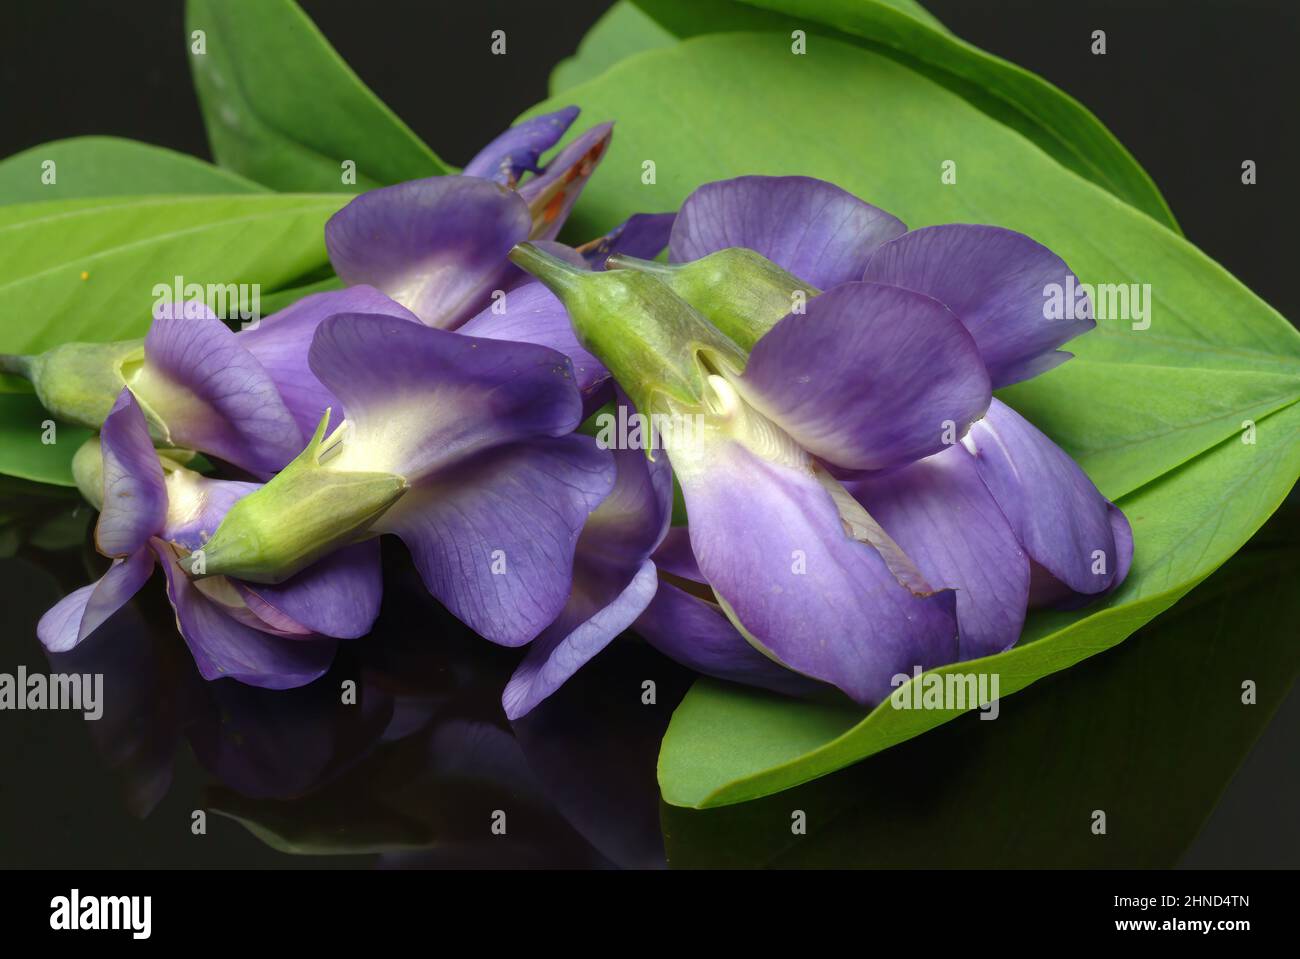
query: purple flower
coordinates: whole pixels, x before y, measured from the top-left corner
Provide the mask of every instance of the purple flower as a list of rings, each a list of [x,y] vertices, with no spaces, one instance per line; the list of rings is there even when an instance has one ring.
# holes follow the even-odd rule
[[[515,244],[530,239],[553,240],[606,149],[612,126],[604,123],[583,133],[562,150],[543,170],[537,171],[538,158],[560,138],[576,116],[578,109],[572,107],[518,124],[492,142],[458,175],[433,177],[374,190],[358,196],[331,218],[326,227],[326,244],[336,272],[348,285],[367,284],[391,297],[429,326],[454,330],[485,307],[494,291],[504,291],[518,274],[505,258]]]
[[[311,374],[342,409],[343,422],[328,436],[324,419],[307,449],[265,486],[237,502],[201,550],[201,575],[223,574],[259,582],[277,582],[359,540],[391,532],[405,541],[429,591],[482,636],[505,645],[524,645],[559,616],[570,596],[574,550],[586,519],[612,489],[616,473],[610,454],[574,432],[582,416],[582,401],[567,357],[541,345],[465,336],[391,316],[340,313],[318,324],[307,356]]]
[[[1027,605],[1080,605],[1115,588],[1125,578],[1132,553],[1132,531],[1119,509],[1103,498],[1076,463],[1006,405],[994,400],[989,410],[955,445],[898,470],[840,474],[851,491],[931,581],[956,588],[962,660],[1007,649],[1018,639]],[[828,183],[799,177],[744,177],[703,186],[686,200],[673,229],[669,250],[674,261],[693,261],[736,245],[764,253],[791,279],[806,278],[808,291],[831,290],[807,303],[813,315],[819,301],[855,284],[857,278],[923,293],[944,304],[971,334],[995,389],[1051,369],[1071,356],[1057,347],[1096,325],[1090,318],[1048,319],[1044,307],[1047,291],[1072,285],[1075,278],[1061,258],[1026,236],[993,226],[944,225],[908,232],[901,222]],[[727,323],[741,341],[767,324],[751,312],[747,324]],[[693,303],[707,299],[707,270],[687,288]],[[776,327],[795,324],[786,317]]]
[[[151,419],[169,424],[166,444],[203,452],[265,478],[279,471],[298,455],[311,438],[327,409],[340,404],[309,368],[308,352],[317,328],[327,317],[344,314],[388,317],[420,325],[417,316],[370,286],[360,285],[341,290],[312,294],[234,334],[202,302],[190,302],[169,314],[155,317],[145,342],[144,360],[126,382]],[[215,393],[219,401],[204,404],[193,399]],[[165,375],[168,388],[156,388]]]
[[[512,646],[532,641],[529,653],[503,695],[508,715],[523,716],[639,616],[653,595],[657,577],[648,557],[667,526],[671,485],[665,464],[653,470],[638,453],[600,451],[588,436],[563,436],[563,444],[539,440],[518,455],[518,463],[541,462],[544,456],[569,465],[531,470],[483,455],[483,465],[457,479],[451,469],[440,479],[413,479],[413,485],[437,485],[441,492],[408,495],[368,528],[396,533],[407,541],[431,591],[483,636]],[[611,233],[576,251],[552,241],[609,142],[608,123],[579,136],[543,170],[537,163],[578,114],[573,108],[521,123],[498,138],[469,163],[461,176],[432,178],[369,193],[353,201],[327,225],[327,244],[337,271],[348,282],[367,282],[406,306],[424,323],[501,346],[443,339],[485,357],[499,351],[568,358],[580,402],[576,417],[555,430],[559,438],[610,396],[608,370],[578,343],[563,307],[543,285],[522,275],[505,257],[512,245],[529,238],[582,267],[600,265],[614,252],[653,257],[666,245],[673,215],[637,215]],[[490,523],[501,493],[495,489],[506,470],[534,489],[517,493],[517,536]],[[354,454],[350,462],[370,468],[383,458],[371,450]],[[503,556],[506,569],[479,582],[493,555]],[[461,523],[447,527],[437,514],[463,510]],[[466,506],[457,506],[449,490],[459,481]],[[563,474],[575,466],[590,478],[579,483]],[[554,401],[545,390],[532,397],[539,409]],[[550,554],[545,564],[530,558],[537,553]]]
[[[300,686],[322,675],[332,660],[337,639],[365,635],[378,612],[380,593],[379,556],[374,544],[359,544],[273,588],[220,577],[192,583],[176,563],[179,556],[198,547],[233,504],[258,489],[257,484],[209,479],[159,455],[153,449],[143,411],[129,390],[123,390],[105,421],[101,435],[78,453],[76,467],[82,491],[101,508],[96,531],[97,548],[114,561],[101,580],[72,592],[47,612],[38,625],[39,640],[53,653],[71,650],[124,605],[148,580],[156,562],[162,565],[180,630],[204,679],[231,678],[272,689]]]
[[[943,448],[940,425],[946,421],[966,426],[984,413],[990,399],[987,375],[970,335],[944,307],[916,293],[869,284],[852,284],[814,301],[815,311],[783,321],[749,357],[651,275],[622,271],[587,273],[525,246],[515,253],[516,261],[546,282],[567,307],[582,342],[605,362],[641,413],[693,428],[677,432],[663,445],[684,493],[695,560],[728,615],[761,651],[798,672],[835,684],[862,702],[883,697],[894,672],[951,661],[957,652],[952,593],[932,588],[820,462],[854,469],[896,467]],[[866,389],[859,378],[864,367],[875,373]]]
[[[605,452],[588,436],[569,435],[582,414],[574,408],[574,385],[586,396],[609,375],[592,357],[570,381],[557,348],[580,362],[582,355],[562,307],[540,283],[530,283],[511,293],[510,309],[498,314],[489,310],[456,333],[426,329],[380,293],[364,286],[308,298],[241,335],[272,375],[296,417],[320,416],[332,407],[346,412],[336,439],[319,430],[304,456],[233,513],[221,536],[203,544],[205,570],[272,579],[326,555],[355,537],[393,531],[407,542],[432,593],[486,638],[509,645],[534,642],[503,698],[512,719],[528,712],[643,612],[658,582],[648,557],[663,535],[670,511],[671,480],[665,460],[653,465],[638,451]],[[400,477],[401,494],[371,516],[370,501],[356,495],[358,477]],[[274,531],[258,538],[258,555],[226,545],[249,528]],[[332,517],[329,531],[303,537],[302,512]],[[405,416],[433,434],[421,450],[402,450],[417,432],[400,422]],[[395,377],[389,350],[425,360]],[[352,335],[375,346],[371,351],[338,340],[338,328],[350,322]],[[361,313],[321,323],[340,308],[340,298],[350,298]],[[298,339],[322,329],[308,358],[295,349]],[[272,554],[273,545],[292,543],[294,555]],[[517,432],[530,437],[510,450],[490,450],[496,445],[515,445]],[[358,392],[365,365],[372,365],[363,394]],[[501,400],[508,390],[518,405],[508,409]],[[324,480],[306,492],[304,476]],[[536,373],[519,376],[525,361]],[[508,422],[511,409],[522,422]],[[603,244],[619,250],[614,237]],[[323,497],[344,499],[330,506]]]
[[[992,387],[1024,379],[1069,357],[1055,348],[1092,324],[1045,320],[1043,286],[1069,275],[1061,260],[1028,238],[992,227],[938,227],[909,234],[899,221],[828,184],[802,178],[747,178],[704,186],[689,198],[672,226],[671,258],[693,261],[673,268],[615,257],[610,265],[638,267],[639,278],[583,274],[524,246],[514,258],[545,281],[565,304],[583,345],[606,364],[642,411],[703,420],[697,436],[665,443],[689,513],[689,554],[675,529],[654,557],[660,568],[661,588],[636,627],[662,650],[705,673],[788,691],[821,679],[867,705],[887,696],[894,675],[998,651],[1015,643],[1031,601],[1084,602],[1122,582],[1133,550],[1127,522],[1062,451],[989,394]],[[773,661],[802,676],[781,676]]]
[[[1117,587],[1126,577],[1133,551],[1132,529],[1119,509],[1101,496],[1080,468],[1051,441],[996,398],[987,413],[956,446],[901,468],[847,480],[845,486],[931,582],[955,588],[959,660],[971,659],[1008,649],[1019,637],[1027,608],[1080,606]],[[759,654],[728,621],[693,559],[685,527],[674,527],[654,558],[662,581],[654,600],[634,628],[655,647],[685,665],[711,676],[794,694],[810,693],[813,686]]]

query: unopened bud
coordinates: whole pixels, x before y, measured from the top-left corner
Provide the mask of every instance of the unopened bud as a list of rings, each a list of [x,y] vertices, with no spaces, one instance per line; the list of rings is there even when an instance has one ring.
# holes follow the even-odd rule
[[[181,566],[194,577],[224,575],[259,583],[279,583],[337,549],[370,536],[370,525],[406,492],[408,485],[403,477],[387,473],[335,470],[321,464],[321,457],[331,450],[342,428],[327,440],[323,437],[331,414],[327,410],[310,444],[289,465],[258,490],[236,501],[202,549],[202,566],[181,560]]]
[[[30,380],[41,403],[57,420],[98,429],[102,425],[126,381],[125,367],[143,360],[144,352],[142,339],[109,343],[68,343],[35,356],[6,356],[0,359],[0,366],[4,371],[18,374]]]
[[[683,411],[705,407],[706,376],[723,368],[738,373],[745,365],[745,354],[654,274],[628,270],[592,272],[570,265],[527,242],[512,249],[510,260],[539,278],[563,302],[579,341],[602,361],[641,412]]]
[[[800,311],[806,301],[822,292],[756,252],[735,246],[684,264],[666,264],[619,255],[611,256],[607,262],[608,268],[640,271],[654,275],[748,353],[762,336],[787,314]]]

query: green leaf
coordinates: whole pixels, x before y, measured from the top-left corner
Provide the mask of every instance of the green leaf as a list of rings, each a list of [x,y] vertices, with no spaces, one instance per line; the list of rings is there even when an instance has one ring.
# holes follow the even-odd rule
[[[791,57],[784,35],[712,35],[633,57],[563,96],[594,114],[620,117],[618,137],[578,208],[579,233],[643,210],[673,209],[702,182],[750,173],[801,174],[826,178],[918,227],[945,222],[990,222],[1026,233],[1060,253],[1086,284],[1151,284],[1150,324],[1104,317],[1095,331],[1069,344],[1080,358],[1005,394],[1092,470],[1133,521],[1137,545],[1133,569],[1124,586],[1103,604],[1077,613],[1034,616],[1019,647],[967,669],[999,670],[1004,695],[1114,644],[1166,608],[1230,556],[1269,515],[1300,475],[1300,337],[1282,317],[1189,243],[1089,181],[1065,169],[1031,143],[937,84],[885,57],[822,37],[816,56]],[[802,704],[718,683],[700,682],[677,711],[661,754],[660,783],[669,802],[695,806],[734,802],[795,785],[918,734],[955,714],[877,710],[865,718],[856,711]],[[657,183],[645,186],[639,174],[646,159],[656,160]],[[957,162],[957,184],[940,183],[940,163]],[[1256,443],[1242,443],[1244,419],[1257,421]]]
[[[1022,134],[1067,168],[1096,183],[1177,232],[1179,226],[1151,178],[1105,126],[1079,102],[1035,74],[962,41],[905,0],[638,0],[641,7],[674,35],[684,38],[719,32],[778,30],[783,33],[782,55],[790,57],[790,32],[795,29],[849,42],[891,58],[939,83],[984,113]],[[820,40],[813,38],[803,59],[812,61],[820,55]]]
[[[72,486],[71,461],[78,448],[94,431],[77,426],[55,424],[52,437],[44,424],[53,421],[33,393],[0,394],[0,473],[36,482]]]
[[[548,89],[553,96],[564,90],[595,77],[616,63],[636,53],[671,45],[678,39],[640,9],[630,0],[618,0],[593,26],[583,38],[575,54],[559,62],[551,72]]]
[[[173,287],[176,276],[201,285],[256,284],[267,293],[284,288],[329,264],[323,241],[323,222],[345,202],[345,197],[264,193],[226,196],[113,198],[91,201],[80,200],[6,207],[0,221],[0,262],[5,264],[0,294],[0,352],[31,354],[71,341],[107,342],[143,335],[148,327],[159,284]]]
[[[1106,497],[1115,500],[1190,459],[1228,435],[1244,431],[1251,423],[1296,401],[1297,375],[1218,368],[1207,363],[1170,366],[1077,359],[1067,362],[1039,382],[1032,381],[999,391],[999,397],[1020,411],[1071,453]]]
[[[120,138],[87,136],[49,142],[15,154],[0,162],[0,203],[9,204],[133,194],[213,194],[259,192],[265,189],[254,182],[193,157],[153,145]],[[53,183],[46,183],[46,162],[52,162]]]
[[[451,170],[356,76],[297,4],[289,0],[187,0],[186,32],[204,31],[205,53],[195,53],[191,40],[191,66],[212,150],[219,164],[279,191],[357,192],[396,182],[447,173]],[[355,162],[355,185],[342,182],[342,163]]]
[[[148,329],[159,285],[174,289],[177,277],[203,287],[208,304],[229,314],[237,302],[229,291],[265,294],[273,307],[275,291],[300,285],[329,267],[323,240],[323,223],[346,199],[340,196],[253,193],[240,195],[87,198],[0,207],[0,353],[34,354],[69,341],[103,342],[141,337]],[[36,427],[47,415],[34,419],[29,385],[16,377],[0,377],[0,429],[15,438],[0,455],[0,472],[71,486],[70,461],[77,444],[65,439],[74,428],[60,427],[58,446],[42,447]]]
[[[1247,548],[1159,620],[1121,646],[1001,703],[992,722],[970,715],[853,767],[776,797],[705,811],[665,806],[661,818],[671,866],[723,866],[1098,867],[1173,866],[1194,838],[1238,765],[1286,695],[1300,667],[1300,651],[1291,625],[1300,614],[1300,595],[1293,587],[1300,570],[1300,551],[1293,536],[1287,547]],[[790,809],[806,812],[807,835],[790,835]],[[1090,829],[1095,808],[1107,812],[1107,833],[1102,841]],[[1243,704],[1243,680],[1257,683],[1255,705]]]

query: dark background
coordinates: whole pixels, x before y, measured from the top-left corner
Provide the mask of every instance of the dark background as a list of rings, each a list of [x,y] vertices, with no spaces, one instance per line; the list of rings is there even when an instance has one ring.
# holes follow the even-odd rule
[[[960,37],[1046,77],[1089,107],[1137,157],[1161,188],[1188,237],[1294,322],[1300,315],[1300,298],[1294,285],[1296,242],[1292,219],[1299,208],[1296,175],[1297,10],[1295,0],[1076,0],[1067,3],[1036,0],[928,0],[925,5]],[[430,2],[411,0],[303,0],[303,6],[362,79],[444,158],[459,164],[523,110],[546,95],[547,76],[609,4],[605,0]],[[206,139],[189,75],[181,0],[13,0],[5,5],[0,50],[0,157],[57,138],[89,134],[130,137],[208,158]],[[14,775],[45,767],[53,781],[32,788],[52,801],[21,804],[29,822],[0,821],[0,830],[33,831],[53,839],[53,861],[184,862],[184,852],[165,852],[166,838],[154,834],[147,840],[111,802],[102,804],[97,823],[72,824],[58,794],[112,792],[77,718],[58,717],[65,732],[34,742],[12,717],[0,718],[0,792],[13,801]],[[1300,773],[1295,762],[1300,705],[1294,692],[1234,780],[1205,830],[1184,859],[1185,865],[1300,861],[1295,809],[1300,807]],[[231,862],[279,861],[243,831],[227,830],[219,859]],[[503,59],[489,54],[489,34],[497,28],[508,30],[510,55]],[[1106,30],[1109,52],[1102,58],[1088,51],[1093,29]],[[1256,160],[1259,184],[1249,188],[1240,183],[1241,162]],[[192,793],[196,770],[182,766],[174,791]],[[24,844],[20,860],[39,855],[36,845]],[[28,664],[43,662],[33,639]],[[55,744],[64,752],[51,756],[41,750]],[[8,581],[0,592],[22,588]],[[93,835],[98,849],[83,845]]]

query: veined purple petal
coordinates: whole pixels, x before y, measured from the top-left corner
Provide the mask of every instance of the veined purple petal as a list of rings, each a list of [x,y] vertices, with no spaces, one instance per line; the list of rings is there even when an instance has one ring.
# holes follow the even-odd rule
[[[560,617],[529,645],[527,655],[511,677],[503,693],[502,701],[507,717],[513,720],[522,717],[554,692],[616,637],[635,622],[653,598],[658,584],[654,563],[646,559],[633,577],[612,600],[605,603],[603,594],[611,587],[605,584],[580,585],[575,577],[574,592]],[[603,595],[599,601],[591,597],[593,593]]]
[[[537,116],[516,124],[490,142],[463,168],[461,175],[486,178],[513,188],[524,172],[537,172],[539,158],[558,142],[580,113],[580,109],[574,105],[557,111]]]
[[[491,181],[468,176],[441,176],[398,184],[363,193],[330,218],[325,229],[326,243],[334,270],[349,285],[368,284],[391,297],[430,326],[451,330],[480,309],[493,289],[503,284],[511,266],[505,258],[511,247],[529,237],[532,219],[526,204],[517,193]]]
[[[188,469],[170,471],[166,479],[167,505],[167,520],[159,535],[164,540],[185,546],[187,550],[199,550],[215,531],[226,514],[237,500],[260,488],[260,484],[238,481],[213,479]]]
[[[354,429],[338,456],[335,468],[385,472],[405,477],[412,484],[453,462],[487,448],[536,436],[557,436],[572,431],[580,421],[582,404],[568,359],[556,351],[533,344],[483,339],[420,326],[389,317],[345,314],[331,317],[320,324],[309,353],[310,367],[321,382],[339,398]]]
[[[592,270],[602,270],[609,257],[616,254],[651,260],[655,259],[668,245],[677,213],[659,213],[655,214],[634,214],[608,234],[581,246],[579,250]]]
[[[43,615],[37,626],[38,638],[49,652],[60,653],[73,649],[131,599],[148,579],[153,569],[153,556],[147,545],[124,558],[116,559],[100,580],[72,592]]]
[[[153,445],[143,413],[128,389],[122,389],[102,427],[100,439],[103,462],[104,499],[96,528],[96,546],[106,555],[119,557],[135,554],[164,527],[168,503],[162,467]]]
[[[672,479],[666,456],[650,462],[641,449],[612,450],[616,473],[615,486],[586,521],[576,548],[571,594],[558,618],[529,646],[529,652],[506,687],[502,701],[509,719],[523,716],[554,691],[636,619],[653,598],[658,582],[654,563],[647,559],[663,537],[671,515]]]
[[[330,316],[340,314],[378,314],[418,323],[420,319],[404,307],[372,287],[360,284],[343,290],[312,294],[266,318],[239,334],[239,342],[255,357],[272,380],[299,427],[303,443],[312,436],[327,407],[339,409],[340,405],[331,392],[320,383],[310,369],[307,357],[312,338],[320,322]]]
[[[745,176],[700,186],[684,201],[671,232],[670,259],[674,262],[687,262],[730,247],[744,247],[756,251],[799,278],[824,291],[845,282],[861,279],[871,255],[878,246],[906,232],[906,226],[898,219],[828,182],[801,176]]]
[[[995,389],[1036,376],[1071,357],[1055,348],[1096,326],[1083,296],[1060,318],[1050,318],[1047,309],[1054,288],[1064,297],[1077,287],[1077,279],[1063,260],[1046,247],[1020,233],[993,226],[950,224],[914,230],[876,249],[865,271],[863,279],[898,286],[934,297],[952,310],[973,335],[987,366]]]
[[[737,385],[746,400],[792,435],[804,448],[832,464],[849,469],[882,469],[930,455],[953,443],[987,408],[991,397],[989,379],[973,339],[952,313],[929,297],[893,287],[855,282],[845,283],[809,301],[805,314],[789,314],[759,340]]]
[[[892,676],[955,661],[958,653],[953,595],[947,591],[918,595],[925,585],[917,575],[908,587],[899,580],[897,548],[890,545],[890,556],[852,536],[830,491],[835,481],[818,477],[806,455],[770,431],[761,434],[763,456],[734,438],[709,440],[685,455],[681,449],[669,451],[685,497],[692,546],[701,571],[732,618],[759,650],[802,674],[834,684],[862,705],[878,702],[890,694]]]
[[[368,634],[379,612],[382,592],[379,542],[377,538],[340,549],[280,584],[272,585],[235,582],[236,587],[258,616],[266,619],[267,607],[316,634],[340,638],[356,638]]]
[[[1008,649],[1019,639],[1028,603],[1030,578],[1029,561],[1004,515],[981,479],[973,458],[959,444],[946,450],[896,470],[867,475],[844,485],[913,561],[931,584],[955,590],[961,659],[971,659]]]
[[[563,148],[551,161],[540,175],[524,181],[518,188],[518,193],[527,203],[531,211],[532,225],[529,238],[536,240],[552,240],[556,237],[586,184],[602,159],[612,135],[612,123],[602,123],[584,132]]]
[[[43,614],[37,625],[37,637],[49,652],[63,652],[74,648],[81,640],[81,628],[89,601],[102,580],[98,580],[77,589],[65,596]],[[123,560],[113,560],[115,566]]]
[[[1125,578],[1132,558],[1132,534],[1127,520],[1118,509],[1102,496],[1084,472],[1068,455],[1006,404],[994,399],[986,417],[974,425],[962,444],[974,459],[980,475],[1030,558],[1071,591],[1087,598],[1114,588]]]
[[[609,380],[609,371],[579,343],[566,310],[556,297],[540,281],[530,280],[505,293],[503,298],[464,324],[457,332],[463,335],[535,344],[547,347],[568,356],[572,363],[577,387],[584,397],[590,396]]]
[[[406,543],[428,590],[461,620],[490,641],[509,646],[519,646],[533,639],[560,614],[570,593],[575,545],[589,514],[600,504],[613,485],[615,469],[609,452],[598,449],[590,437],[574,434],[491,449],[432,476],[410,491],[376,522],[376,531],[396,533]]]
[[[661,571],[661,583],[650,604],[632,626],[649,644],[676,662],[705,675],[792,695],[807,695],[826,686],[785,667],[764,655],[748,643],[717,604],[678,586],[680,579],[665,578]],[[692,583],[693,589],[708,591],[707,585]]]
[[[134,393],[143,397],[166,422],[174,445],[206,452],[264,477],[280,469],[296,455],[305,440],[266,371],[222,322],[215,319],[164,319],[154,320],[145,341],[146,363],[131,386]]]
[[[333,660],[337,644],[333,639],[293,640],[271,635],[228,616],[222,607],[205,596],[177,565],[174,550],[159,539],[152,544],[166,575],[168,596],[176,615],[178,627],[192,654],[201,676],[209,680],[229,677],[251,685],[273,689],[286,689],[305,685],[324,674]]]

